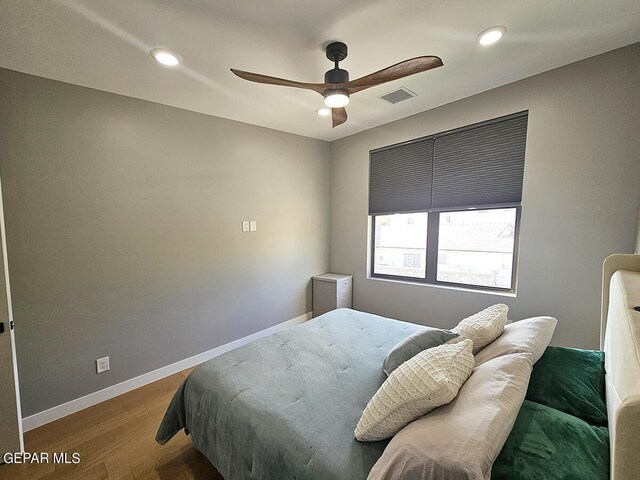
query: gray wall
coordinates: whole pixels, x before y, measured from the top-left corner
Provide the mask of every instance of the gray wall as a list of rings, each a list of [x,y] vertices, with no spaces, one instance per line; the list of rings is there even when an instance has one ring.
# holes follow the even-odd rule
[[[635,245],[635,253],[639,255],[640,255],[640,211],[639,209],[637,224],[636,242]]]
[[[640,96],[640,43],[561,68],[331,143],[331,271],[354,274],[354,306],[358,309],[424,324],[452,327],[462,318],[492,303],[505,302],[511,307],[510,317],[516,319],[545,314],[556,316],[559,322],[553,342],[559,346],[598,347],[601,265],[607,254],[633,252],[640,195]],[[523,194],[518,287],[516,298],[367,279],[368,224],[367,209],[368,175],[368,150],[519,111],[529,109],[529,123]]]
[[[311,311],[310,276],[327,271],[329,246],[329,143],[323,142],[0,69],[0,172],[3,184],[21,391],[25,416],[156,369]],[[95,374],[95,358],[110,355],[111,372]],[[241,220],[258,220],[258,232],[241,233]]]

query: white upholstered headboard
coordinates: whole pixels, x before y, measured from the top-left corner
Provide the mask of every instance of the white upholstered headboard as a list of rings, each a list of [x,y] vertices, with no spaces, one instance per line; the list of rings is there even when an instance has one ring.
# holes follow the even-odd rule
[[[640,255],[615,254],[608,257],[603,264],[603,285],[601,339],[601,348],[605,351],[606,392],[611,448],[611,478],[615,480],[640,479],[640,312],[633,307],[640,307]]]

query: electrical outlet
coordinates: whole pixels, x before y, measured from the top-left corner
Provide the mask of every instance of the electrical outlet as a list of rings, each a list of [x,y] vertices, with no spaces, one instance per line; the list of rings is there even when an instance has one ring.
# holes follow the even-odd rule
[[[249,232],[250,230],[250,221],[242,221],[242,232]]]
[[[251,220],[253,221],[250,221],[250,231],[253,232],[257,231],[257,222],[255,220]]]
[[[99,374],[109,370],[110,368],[109,361],[109,357],[107,356],[96,360],[96,365],[97,373]]]

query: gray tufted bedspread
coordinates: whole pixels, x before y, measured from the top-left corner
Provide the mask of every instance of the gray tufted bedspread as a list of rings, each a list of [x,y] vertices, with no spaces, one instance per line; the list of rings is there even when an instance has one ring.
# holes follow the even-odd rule
[[[389,442],[361,443],[354,439],[353,432],[365,406],[386,378],[382,370],[384,357],[396,343],[422,327],[348,309],[339,309],[216,357],[195,369],[177,391],[160,426],[156,439],[162,445],[183,428],[191,435],[194,446],[206,456],[226,480],[255,479],[293,479],[352,480],[365,479]]]

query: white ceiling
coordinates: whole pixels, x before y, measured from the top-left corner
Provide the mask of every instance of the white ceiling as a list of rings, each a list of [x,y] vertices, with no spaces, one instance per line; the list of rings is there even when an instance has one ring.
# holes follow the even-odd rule
[[[269,0],[0,0],[0,67],[324,140],[333,140],[616,48],[640,41],[640,0]],[[341,40],[349,45],[349,57],[340,65],[349,71],[353,79],[408,58],[421,55],[438,55],[446,66],[357,93],[348,107],[348,122],[332,130],[330,119],[319,117],[314,110],[322,105],[322,96],[310,91],[249,83],[230,74],[229,67],[302,81],[322,83],[324,72],[333,66],[324,56],[323,46],[330,40]],[[160,66],[147,54],[152,47],[168,47],[181,55],[185,62],[175,70]],[[508,31],[503,41],[490,48],[477,46],[476,37],[481,30],[496,24],[507,25]],[[402,85],[419,95],[394,106],[378,98]]]

